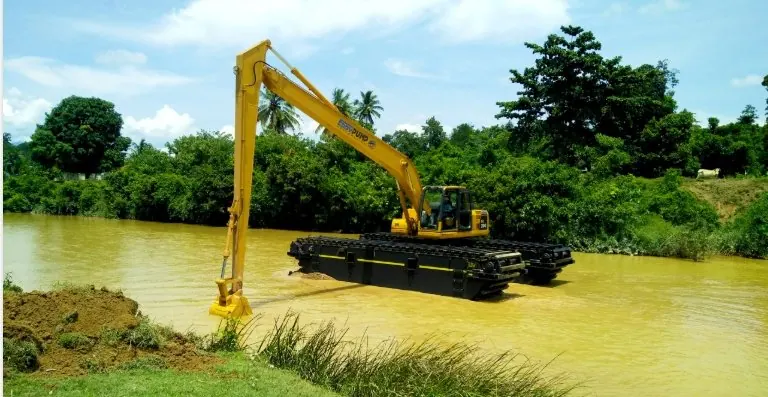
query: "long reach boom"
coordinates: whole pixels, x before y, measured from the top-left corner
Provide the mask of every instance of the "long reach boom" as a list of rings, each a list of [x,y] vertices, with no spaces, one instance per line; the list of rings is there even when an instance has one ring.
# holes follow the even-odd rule
[[[419,201],[422,188],[419,177],[411,160],[351,118],[346,116],[296,69],[271,47],[271,40],[264,40],[252,48],[237,55],[234,71],[236,80],[234,196],[230,210],[227,237],[220,278],[216,281],[219,292],[218,300],[211,306],[210,314],[239,316],[251,314],[250,305],[242,293],[246,239],[249,215],[259,99],[262,85],[316,121],[326,129],[387,170],[396,180],[403,213],[403,220],[393,220],[393,228],[401,228],[403,233],[414,235],[417,229],[416,211],[408,206],[415,207]],[[299,86],[281,72],[266,62],[267,50],[272,51],[307,88]],[[232,254],[232,277],[224,278],[229,255]],[[227,291],[228,283],[232,288]]]

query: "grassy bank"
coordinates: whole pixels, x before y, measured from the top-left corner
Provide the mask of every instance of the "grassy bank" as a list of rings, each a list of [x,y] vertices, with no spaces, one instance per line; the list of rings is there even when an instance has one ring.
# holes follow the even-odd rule
[[[109,390],[109,395],[212,395],[234,388],[257,396],[298,395],[395,396],[414,395],[461,396],[565,396],[574,390],[560,378],[545,378],[541,372],[543,366],[517,361],[515,356],[507,353],[494,356],[480,355],[471,346],[455,345],[389,343],[370,348],[360,341],[347,341],[344,330],[329,323],[316,327],[301,326],[298,315],[291,313],[277,320],[269,332],[254,344],[246,344],[247,337],[258,323],[258,316],[245,323],[226,321],[214,333],[204,336],[180,333],[148,320],[135,311],[131,300],[120,293],[88,287],[61,286],[51,291],[25,293],[6,276],[4,284],[4,392],[9,395],[41,395],[52,391],[58,395],[90,395]],[[97,300],[102,303],[97,311],[89,310]],[[126,307],[136,319],[126,316]],[[181,350],[183,360],[174,360]]]
[[[760,197],[763,193],[768,192],[768,177],[733,177],[735,178],[687,179],[683,182],[683,188],[695,195],[699,199],[704,201],[715,208],[721,220],[726,221],[741,213]]]
[[[262,360],[255,360],[242,353],[218,353],[224,362],[211,370],[203,372],[180,371],[160,368],[145,368],[123,369],[100,373],[93,373],[86,376],[47,378],[22,375],[6,378],[4,382],[4,394],[10,396],[37,396],[50,394],[61,396],[85,396],[106,395],[118,397],[125,396],[169,396],[208,397],[234,390],[243,395],[270,397],[297,396],[315,397],[338,396],[338,394],[304,380],[292,372],[275,368]]]

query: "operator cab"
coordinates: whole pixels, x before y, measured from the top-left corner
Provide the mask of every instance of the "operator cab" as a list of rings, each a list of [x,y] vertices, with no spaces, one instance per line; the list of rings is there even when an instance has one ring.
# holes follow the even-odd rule
[[[419,209],[420,217],[420,228],[422,231],[453,232],[463,232],[472,230],[472,211],[474,208],[470,192],[465,188],[457,186],[425,186],[422,191],[421,208]]]

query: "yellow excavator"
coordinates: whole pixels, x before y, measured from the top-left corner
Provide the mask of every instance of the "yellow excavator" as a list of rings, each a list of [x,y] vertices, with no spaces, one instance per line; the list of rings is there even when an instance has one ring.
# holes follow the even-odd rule
[[[489,216],[486,210],[474,208],[471,192],[461,186],[422,186],[416,170],[411,160],[353,119],[345,115],[294,67],[289,64],[272,46],[270,40],[265,40],[237,55],[234,69],[236,98],[234,138],[234,197],[231,207],[220,277],[216,281],[219,295],[210,307],[209,314],[225,317],[237,317],[253,314],[249,302],[243,294],[246,242],[250,206],[259,99],[262,85],[326,128],[332,135],[345,142],[389,172],[395,179],[403,216],[392,220],[390,233],[361,236],[360,240],[346,239],[329,240],[326,248],[345,253],[345,261],[356,244],[365,244],[369,258],[375,255],[372,251],[388,252],[392,255],[406,256],[412,268],[415,256],[427,254],[440,259],[442,270],[472,269],[479,260],[487,267],[488,260],[494,263],[496,273],[505,274],[502,281],[518,276],[525,271],[518,251],[504,250],[500,247],[479,247],[474,238],[484,237],[489,235]],[[305,87],[299,85],[267,62],[267,51],[272,52]],[[225,277],[227,261],[232,254],[231,276]],[[461,241],[456,247],[446,241]],[[333,259],[335,255],[325,255],[326,259]],[[310,251],[322,248],[313,245]],[[367,279],[370,284],[370,267]],[[319,256],[314,254],[315,263]]]

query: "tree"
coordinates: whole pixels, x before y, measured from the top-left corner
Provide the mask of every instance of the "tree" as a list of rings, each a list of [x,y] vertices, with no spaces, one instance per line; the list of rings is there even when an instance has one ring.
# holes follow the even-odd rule
[[[374,94],[372,90],[369,90],[364,92],[360,91],[360,99],[355,99],[353,104],[355,108],[355,115],[360,122],[369,124],[372,127],[374,123],[373,117],[379,118],[381,116],[380,112],[384,109],[380,104],[376,94]]]
[[[433,150],[439,147],[446,139],[446,133],[443,127],[440,122],[435,119],[434,115],[426,120],[426,124],[422,126],[422,134],[426,142],[428,150]]]
[[[461,146],[469,144],[475,133],[474,127],[468,123],[462,123],[455,127],[452,132],[450,136],[450,141],[457,145]]]
[[[762,82],[762,86],[764,86],[768,92],[768,74],[766,75],[765,75]],[[766,125],[768,125],[768,98],[766,98],[766,106],[765,110],[766,120]]]
[[[300,126],[299,116],[293,105],[287,102],[282,98],[274,93],[264,88],[261,93],[258,110],[258,117],[263,128],[271,130],[281,134],[286,134],[288,129],[294,131]]]
[[[12,143],[10,133],[3,133],[3,170],[5,176],[12,175],[16,175],[20,173],[24,162],[24,158],[17,146]]]
[[[693,114],[687,111],[677,112],[660,119],[649,122],[642,131],[637,144],[639,148],[636,159],[637,174],[648,177],[655,177],[663,175],[670,168],[682,169],[689,173],[693,173],[698,166],[695,161],[690,144],[692,132],[695,120]]]
[[[123,123],[122,116],[116,111],[113,103],[96,97],[71,96],[64,99],[47,114],[43,123],[38,125],[31,138],[30,149],[33,160],[49,168],[56,167],[64,172],[83,173],[89,178],[91,174],[109,171],[122,165],[125,158],[125,152],[129,147],[131,142],[129,138],[121,136],[121,130]]]
[[[539,56],[533,67],[527,67],[522,73],[516,70],[510,70],[513,76],[511,82],[522,85],[518,100],[496,103],[502,109],[496,117],[517,121],[517,134],[524,142],[547,136],[558,142],[554,150],[558,157],[571,157],[570,148],[578,144],[584,145],[593,143],[594,134],[592,130],[599,116],[600,109],[604,104],[606,85],[606,62],[610,65],[618,64],[618,59],[606,61],[596,52],[602,47],[592,33],[575,26],[564,26],[560,29],[567,37],[551,34],[543,46],[532,43],[524,44],[535,54]],[[544,128],[534,128],[543,119]],[[546,136],[536,136],[542,133]]]
[[[350,117],[354,111],[352,104],[350,100],[350,94],[345,92],[342,88],[335,88],[332,93],[331,101],[343,115]],[[323,132],[324,134],[328,132],[326,128],[319,124],[315,131],[317,133]]]
[[[737,122],[740,124],[745,124],[750,125],[755,123],[757,119],[757,112],[755,107],[751,105],[747,105],[743,110]]]
[[[523,72],[511,70],[511,82],[522,86],[517,100],[496,103],[501,108],[496,118],[510,120],[508,124],[515,147],[530,147],[529,151],[543,154],[573,165],[581,161],[577,153],[598,145],[595,137],[598,133],[623,139],[627,146],[634,146],[646,124],[653,119],[660,119],[673,112],[675,107],[671,89],[677,82],[676,71],[669,68],[666,60],[654,65],[642,65],[636,68],[620,64],[621,57],[605,58],[599,54],[601,44],[592,33],[577,26],[562,26],[563,36],[551,34],[543,45],[525,43],[537,57],[533,66],[525,68]]]
[[[413,159],[426,151],[426,143],[423,136],[421,136],[417,133],[406,130],[398,130],[391,134],[383,135],[382,139],[400,152]]]

